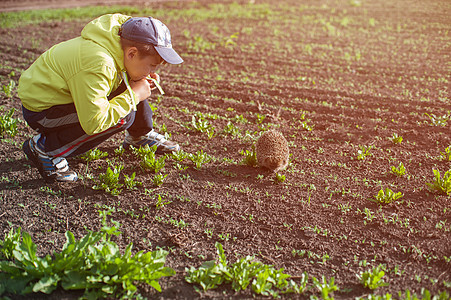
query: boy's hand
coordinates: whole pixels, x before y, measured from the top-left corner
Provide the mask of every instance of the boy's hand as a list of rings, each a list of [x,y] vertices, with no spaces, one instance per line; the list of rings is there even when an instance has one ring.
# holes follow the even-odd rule
[[[160,76],[156,73],[150,73],[149,76],[150,77],[154,79],[159,83],[160,83]],[[154,82],[150,80],[148,80],[150,84],[151,88],[151,90],[153,90],[157,88]]]
[[[149,82],[145,78],[137,81],[130,81],[130,86],[138,98],[139,102],[143,101],[150,97],[151,93],[151,86]]]

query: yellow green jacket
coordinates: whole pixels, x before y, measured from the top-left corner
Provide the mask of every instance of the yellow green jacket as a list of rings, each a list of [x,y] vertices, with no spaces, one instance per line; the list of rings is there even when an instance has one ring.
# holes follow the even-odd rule
[[[81,36],[58,44],[52,47],[40,56],[20,77],[18,89],[18,94],[24,107],[32,111],[39,112],[56,105],[74,103],[80,123],[85,132],[89,135],[101,132],[118,123],[119,120],[129,114],[134,107],[138,104],[136,96],[131,90],[127,90],[123,93],[108,101],[107,96],[117,88],[122,80],[122,73],[125,69],[122,50],[118,33],[121,25],[131,17],[119,14],[111,14],[102,16],[88,23],[81,32]]]

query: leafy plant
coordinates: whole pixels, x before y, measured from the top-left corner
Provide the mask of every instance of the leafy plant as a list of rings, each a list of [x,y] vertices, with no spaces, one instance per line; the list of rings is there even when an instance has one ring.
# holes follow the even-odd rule
[[[162,185],[164,180],[168,175],[169,174],[162,175],[164,174],[156,174],[153,178],[152,180],[154,185],[156,186],[160,186]]]
[[[203,152],[203,150],[199,150],[201,151],[197,151],[196,154],[191,154],[187,157],[194,163],[195,169],[200,170],[203,164],[210,162],[212,159],[212,157],[206,153]]]
[[[314,286],[321,292],[322,298],[322,299],[326,300],[330,300],[334,299],[334,298],[328,295],[331,293],[340,289],[334,283],[334,277],[331,278],[329,282],[327,282],[327,280],[324,275],[323,277],[322,275],[322,281],[320,281],[316,278],[314,277],[312,278]]]
[[[379,287],[386,286],[388,286],[388,283],[387,283],[382,279],[385,274],[383,265],[379,265],[371,270],[370,270],[363,272],[361,272],[359,276],[358,274],[357,276],[361,283],[366,287],[370,289],[375,289]]]
[[[16,109],[12,108],[5,114],[0,116],[0,136],[4,138],[7,135],[11,137],[13,137],[18,133],[17,124],[19,120],[19,119],[14,118],[12,117]],[[2,106],[0,111],[4,111]]]
[[[161,156],[161,157],[157,159],[155,153],[157,146],[155,145],[151,147],[148,146],[150,145],[145,145],[147,146],[137,148],[133,148],[133,151],[141,160],[140,164],[143,170],[149,170],[153,171],[157,174],[163,167],[164,169],[166,156]]]
[[[228,121],[228,122],[224,128],[223,132],[225,133],[223,134],[232,135],[234,137],[239,136],[240,134],[240,129],[234,125],[231,121]]]
[[[242,164],[244,164],[250,166],[255,166],[259,163],[257,161],[255,145],[252,145],[252,147],[251,151],[247,150],[243,150],[239,153],[245,156],[244,157],[242,160]]]
[[[400,162],[398,166],[399,167],[392,166],[391,168],[391,172],[396,175],[396,176],[401,177],[406,174],[406,170],[402,162]]]
[[[91,149],[82,155],[81,154],[81,158],[88,162],[89,162],[103,158],[109,155],[107,154],[109,153],[99,150],[101,149],[96,148],[95,149]]]
[[[437,170],[433,169],[433,172],[435,177],[433,182],[427,183],[426,183],[428,187],[429,187],[431,191],[435,191],[441,193],[445,193],[443,194],[450,195],[451,193],[451,169],[444,173],[443,178],[441,178],[441,173]]]
[[[135,182],[136,172],[132,172],[134,173],[129,177],[128,175],[124,174],[124,185],[125,185],[127,189],[131,190],[136,189],[137,186],[142,186],[142,182],[136,181]]]
[[[275,182],[277,183],[281,183],[285,181],[286,180],[286,176],[278,173],[276,173],[275,176]]]
[[[175,270],[164,266],[168,252],[161,249],[151,252],[140,251],[132,256],[132,244],[130,243],[122,255],[118,245],[110,240],[112,236],[120,235],[118,222],[111,220],[112,225],[107,225],[106,216],[110,213],[104,211],[99,213],[102,217],[102,227],[99,233],[90,231],[79,240],[75,239],[73,234],[69,231],[65,232],[66,242],[61,251],[42,257],[38,257],[36,251],[37,246],[33,243],[30,235],[25,232],[21,233],[21,229],[11,230],[0,243],[0,292],[0,296],[5,292],[24,295],[31,293],[44,293],[49,294],[59,287],[65,290],[84,290],[84,297],[89,299],[106,298],[124,298],[129,299],[136,295],[137,289],[135,282],[144,282],[160,292],[161,287],[158,281],[162,277],[175,275]]]
[[[3,84],[2,89],[4,93],[7,98],[11,98],[12,96],[13,91],[16,85],[16,82],[14,80],[10,79],[9,83],[6,85],[4,85]]]
[[[302,274],[299,286],[292,280],[290,275],[283,273],[283,269],[278,270],[273,267],[254,260],[254,258],[249,256],[242,258],[231,264],[228,263],[222,245],[216,241],[215,245],[219,258],[219,262],[209,261],[205,262],[197,269],[193,267],[186,268],[187,275],[185,278],[186,282],[199,284],[204,290],[213,289],[224,283],[230,283],[235,291],[244,290],[250,285],[253,292],[257,294],[276,297],[280,291],[282,293],[296,293],[300,294],[305,291],[308,280],[308,275]]]
[[[385,190],[381,189],[376,196],[373,197],[375,198],[370,200],[372,201],[382,205],[383,204],[388,204],[393,202],[403,197],[403,194],[400,192],[394,193],[391,189],[387,187]]]
[[[358,160],[363,160],[368,156],[373,155],[370,152],[370,151],[372,148],[372,146],[369,146],[359,145],[359,149],[360,148],[357,153],[358,154],[357,157]]]
[[[192,129],[203,133],[207,133],[207,134],[209,138],[210,139],[215,136],[215,129],[208,121],[201,117],[196,120],[195,116],[192,116],[192,120],[191,123]]]
[[[124,184],[119,183],[119,179],[120,173],[123,169],[125,167],[121,164],[117,166],[110,165],[107,169],[105,173],[99,174],[98,179],[96,183],[92,188],[96,190],[104,190],[114,196],[120,195],[122,185]]]
[[[186,159],[189,155],[188,153],[182,150],[178,150],[180,151],[173,152],[171,153],[171,157],[175,159],[177,162],[181,162]]]
[[[402,136],[400,136],[396,133],[393,133],[392,137],[389,139],[395,144],[400,144],[403,140]]]
[[[444,152],[440,152],[442,160],[443,159],[449,161],[451,161],[451,144],[449,147],[445,148]]]

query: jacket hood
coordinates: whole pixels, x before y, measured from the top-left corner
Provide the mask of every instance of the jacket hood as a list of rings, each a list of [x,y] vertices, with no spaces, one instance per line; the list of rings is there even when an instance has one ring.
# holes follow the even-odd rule
[[[123,51],[121,46],[119,32],[121,25],[131,18],[130,16],[119,14],[107,14],[95,19],[86,25],[83,29],[81,33],[82,38],[92,41],[106,49],[110,53],[114,59],[117,66],[122,70],[124,69],[123,55]]]

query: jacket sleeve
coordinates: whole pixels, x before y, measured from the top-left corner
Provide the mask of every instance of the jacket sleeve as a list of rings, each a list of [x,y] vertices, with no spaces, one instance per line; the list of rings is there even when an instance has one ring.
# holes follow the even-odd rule
[[[68,86],[72,96],[81,126],[88,135],[92,135],[104,131],[118,123],[120,119],[128,115],[131,111],[137,105],[136,100],[137,98],[133,91],[127,90],[108,101],[107,97],[110,91],[117,74],[111,67],[103,65],[80,71],[68,81]]]

